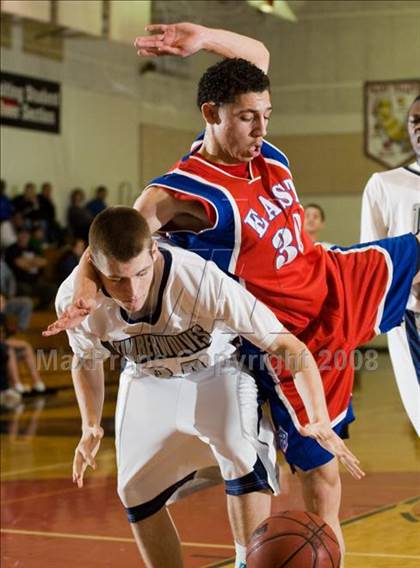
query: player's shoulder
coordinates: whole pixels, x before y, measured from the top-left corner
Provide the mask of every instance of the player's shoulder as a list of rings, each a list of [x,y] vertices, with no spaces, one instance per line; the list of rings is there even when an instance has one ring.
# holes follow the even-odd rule
[[[164,240],[159,240],[159,248],[168,251],[171,257],[171,269],[173,280],[183,283],[189,287],[203,284],[207,281],[218,279],[222,279],[226,276],[217,266],[213,261],[204,259],[196,253],[186,249],[176,246]]]
[[[396,180],[398,180],[407,175],[407,170],[403,167],[399,167],[393,169],[382,172],[377,172],[373,173],[370,179],[374,182],[378,184],[386,184]]]
[[[72,272],[60,285],[56,295],[55,304],[56,311],[59,315],[70,306],[73,302],[75,287],[75,282],[79,267],[76,267]],[[90,314],[88,319],[92,322],[96,320],[100,320],[109,316],[110,313],[116,308],[117,304],[111,298],[106,296],[101,290],[96,297],[97,303],[95,310]]]
[[[71,304],[73,297],[75,286],[75,279],[79,269],[76,267],[64,281],[60,285],[57,292],[55,301],[56,307],[58,311],[63,311]]]
[[[161,251],[166,251],[169,255],[171,266],[171,271],[174,276],[183,277],[181,276],[199,278],[205,269],[206,261],[199,255],[186,249],[179,247],[170,243],[164,239],[158,239],[158,245]]]

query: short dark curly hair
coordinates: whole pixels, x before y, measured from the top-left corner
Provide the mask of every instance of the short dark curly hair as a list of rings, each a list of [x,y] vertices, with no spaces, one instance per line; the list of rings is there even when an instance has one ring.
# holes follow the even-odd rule
[[[239,58],[234,58],[230,59],[225,59],[208,68],[198,83],[197,104],[200,109],[203,104],[207,102],[212,102],[218,105],[226,103],[232,103],[238,95],[253,92],[262,92],[270,89],[270,82],[268,76],[254,64],[246,60]]]

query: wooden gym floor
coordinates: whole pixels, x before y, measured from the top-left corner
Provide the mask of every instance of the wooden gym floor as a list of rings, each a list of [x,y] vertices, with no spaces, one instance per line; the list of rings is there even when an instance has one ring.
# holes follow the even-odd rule
[[[115,469],[113,443],[113,416],[116,393],[115,381],[108,386],[104,415],[105,436],[99,456],[97,472],[89,473],[85,487],[79,490],[71,483],[71,467],[72,455],[79,438],[80,423],[68,371],[49,371],[43,373],[49,386],[63,386],[55,394],[30,398],[14,410],[2,412],[0,418],[1,430],[2,568],[109,568],[119,566],[130,568],[142,566],[123,511],[115,491]],[[351,448],[361,460],[367,476],[359,483],[343,472],[343,495],[342,518],[347,546],[346,568],[414,568],[420,565],[420,444],[404,415],[393,378],[388,356],[384,354],[379,357],[378,371],[363,372],[354,393],[354,405],[358,418],[351,428]],[[181,536],[186,568],[232,566],[233,547],[225,511],[223,488],[220,484],[194,494],[170,507]],[[274,510],[303,508],[297,482],[284,466],[282,472],[283,494],[274,500]],[[64,336],[57,345],[65,343]]]

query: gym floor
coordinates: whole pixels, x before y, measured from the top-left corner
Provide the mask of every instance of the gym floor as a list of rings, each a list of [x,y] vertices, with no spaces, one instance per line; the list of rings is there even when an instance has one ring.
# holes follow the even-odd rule
[[[113,444],[113,417],[116,393],[115,381],[108,386],[104,417],[105,436],[98,458],[98,470],[89,473],[84,489],[78,489],[71,483],[71,467],[72,455],[79,438],[80,421],[73,391],[69,386],[68,371],[60,374],[51,372],[45,376],[50,385],[68,385],[52,395],[30,398],[15,409],[1,413],[1,496],[3,504],[1,530],[3,568],[83,568],[123,566],[129,568],[142,566],[115,489],[115,466]],[[400,402],[388,356],[381,354],[376,371],[363,371],[357,382],[354,394],[354,406],[358,419],[352,426],[350,447],[360,459],[367,474],[365,479],[358,482],[343,472],[343,490],[342,519],[347,547],[346,568],[413,568],[420,565],[420,453],[420,443],[406,418]],[[182,540],[186,568],[232,567],[233,547],[225,510],[223,486],[217,485],[191,495],[170,507]],[[282,495],[274,500],[274,511],[303,508],[297,480],[282,466]]]

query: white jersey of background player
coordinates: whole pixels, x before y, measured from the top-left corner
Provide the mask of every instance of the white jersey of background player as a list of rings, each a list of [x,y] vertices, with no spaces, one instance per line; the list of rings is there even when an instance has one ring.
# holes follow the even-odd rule
[[[389,236],[396,236],[411,232],[417,233],[420,229],[420,95],[410,107],[408,115],[408,132],[412,146],[417,158],[415,162],[406,167],[401,167],[385,172],[373,174],[367,184],[363,194],[361,228],[361,241],[377,240]],[[405,323],[388,333],[388,341],[391,358],[402,400],[412,423],[419,436],[420,433],[420,289],[414,289],[408,302]]]
[[[102,434],[100,427],[103,398],[103,361],[114,349],[128,361],[121,378],[116,417],[116,437],[119,495],[125,507],[137,542],[147,565],[172,568],[182,566],[179,542],[165,505],[171,494],[190,478],[194,471],[218,463],[224,479],[235,542],[243,547],[256,524],[268,516],[270,510],[256,510],[252,500],[252,492],[275,488],[276,482],[270,457],[275,459],[271,432],[268,444],[258,440],[256,388],[252,378],[241,370],[233,359],[232,335],[243,334],[260,348],[278,356],[288,354],[298,389],[302,395],[312,424],[300,429],[303,434],[310,435],[335,454],[357,478],[362,475],[356,460],[331,428],[320,377],[313,358],[302,343],[285,330],[271,311],[215,265],[188,251],[170,247],[160,249],[152,241],[146,220],[135,209],[118,207],[107,209],[95,218],[88,235],[92,258],[100,276],[103,291],[98,294],[96,309],[86,314],[67,334],[76,359],[72,373],[82,418],[82,438],[76,450],[74,465],[74,479],[81,486],[86,465],[92,465]],[[61,286],[56,301],[58,314],[64,316],[73,299],[74,272]],[[237,495],[238,487],[246,487],[251,493]]]

